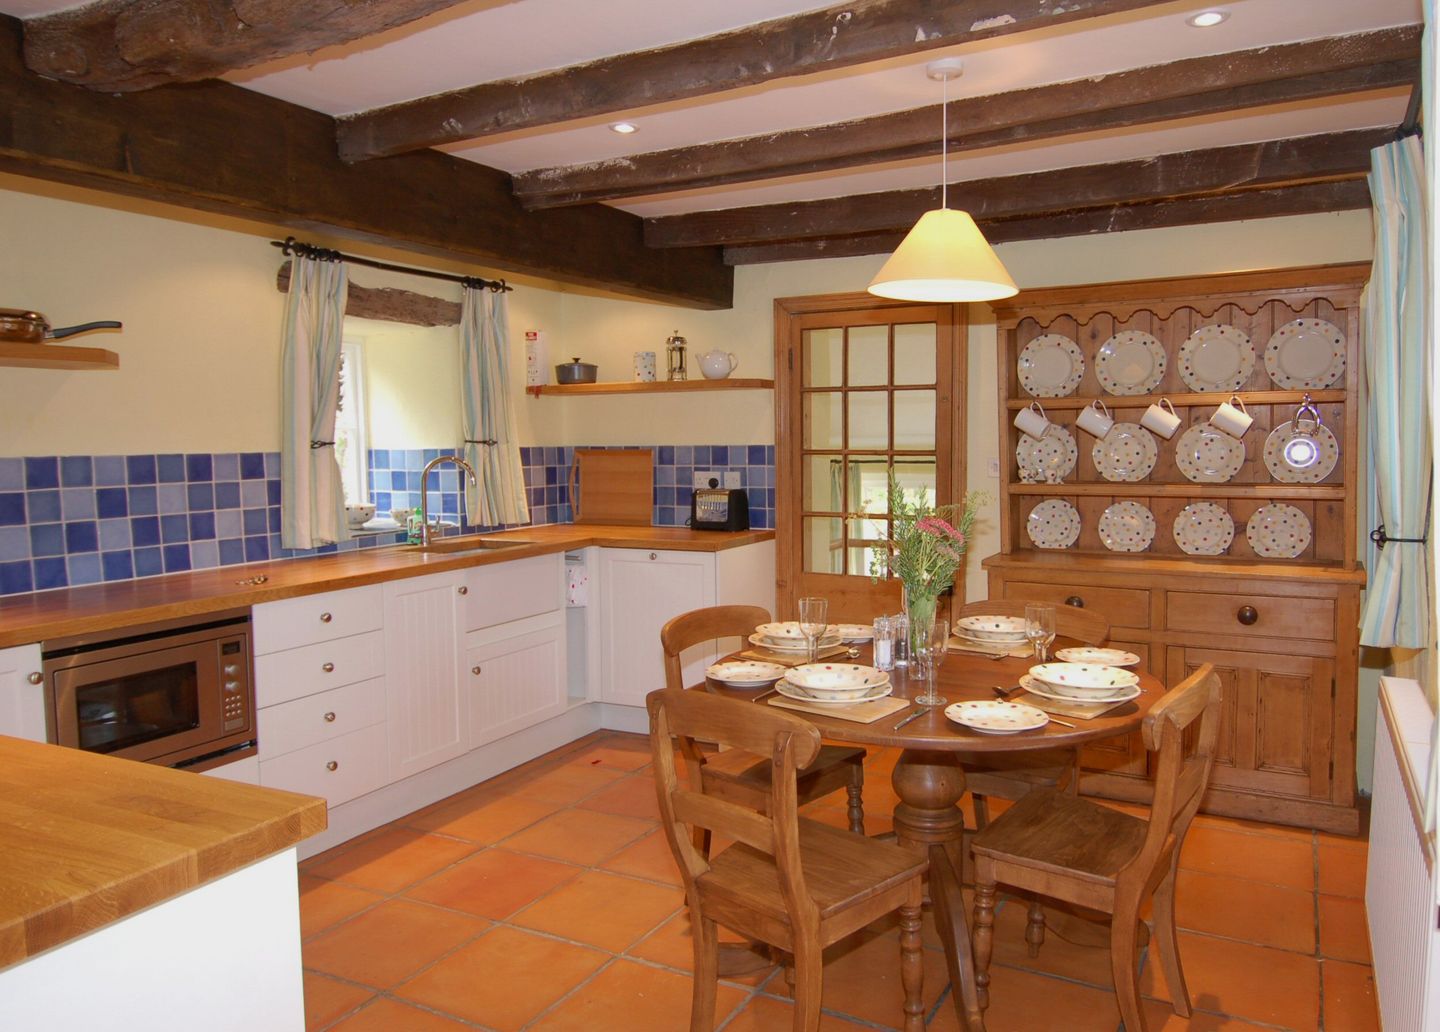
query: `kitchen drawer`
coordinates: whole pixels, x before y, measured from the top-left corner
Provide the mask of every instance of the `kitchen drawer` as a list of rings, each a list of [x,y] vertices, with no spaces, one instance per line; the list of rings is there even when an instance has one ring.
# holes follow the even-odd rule
[[[388,781],[386,725],[378,724],[259,763],[261,786],[323,797],[333,806],[378,789]]]
[[[1263,595],[1244,593],[1210,593],[1170,591],[1166,595],[1167,625],[1169,630],[1234,635],[1250,638],[1305,639],[1320,641],[1333,641],[1335,632],[1335,600],[1326,598]],[[1254,610],[1255,620],[1250,623],[1241,622],[1247,607]]]
[[[280,704],[261,708],[258,712],[258,738],[261,755],[268,760],[320,742],[329,741],[363,728],[384,722],[386,712],[383,677],[377,677]]]
[[[271,706],[351,683],[376,677],[385,672],[383,631],[375,631],[256,657],[256,696],[258,707]]]
[[[1105,617],[1112,628],[1148,628],[1150,624],[1150,591],[1139,589],[1057,584],[1007,580],[1004,587],[1004,597],[1008,599],[1066,604],[1068,598],[1079,598],[1083,603],[1083,608]]]
[[[252,615],[254,649],[256,656],[375,630],[382,626],[382,589],[377,585],[282,600],[254,606]]]
[[[467,590],[465,630],[471,631],[557,610],[564,603],[563,554],[558,553],[514,560],[472,568],[466,573],[465,584]]]

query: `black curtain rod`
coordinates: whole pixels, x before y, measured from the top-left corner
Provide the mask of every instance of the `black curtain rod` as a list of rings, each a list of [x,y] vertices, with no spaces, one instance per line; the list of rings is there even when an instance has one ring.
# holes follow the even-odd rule
[[[285,256],[296,255],[323,261],[340,261],[388,271],[394,271],[452,282],[477,289],[487,288],[493,291],[508,292],[514,289],[503,280],[490,280],[478,277],[463,276],[426,269],[403,266],[345,254],[336,250],[323,248],[298,241],[293,236],[281,241],[271,241],[272,246],[280,247]]]
[[[1404,118],[1396,130],[1396,139],[1400,140],[1410,136],[1423,135],[1421,124],[1422,112],[1422,89],[1419,82],[1412,86]]]

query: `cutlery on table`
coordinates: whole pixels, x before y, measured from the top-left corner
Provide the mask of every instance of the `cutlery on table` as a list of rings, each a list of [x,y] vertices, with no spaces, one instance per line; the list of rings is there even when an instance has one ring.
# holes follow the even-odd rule
[[[995,684],[992,688],[992,690],[1000,700],[1008,700],[1011,695],[1022,690],[1022,686],[1017,685],[1007,689]]]
[[[893,729],[898,730],[925,715],[930,710],[926,707],[919,707],[894,725]]]

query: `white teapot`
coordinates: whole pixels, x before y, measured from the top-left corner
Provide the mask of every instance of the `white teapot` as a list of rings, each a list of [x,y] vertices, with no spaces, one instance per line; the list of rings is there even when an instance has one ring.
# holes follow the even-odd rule
[[[734,354],[716,349],[698,356],[697,360],[704,376],[709,379],[722,379],[728,377],[738,365],[738,361]]]

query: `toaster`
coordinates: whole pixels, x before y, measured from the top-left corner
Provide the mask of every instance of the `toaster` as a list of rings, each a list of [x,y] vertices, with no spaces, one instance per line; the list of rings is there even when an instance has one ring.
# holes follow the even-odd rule
[[[744,489],[701,488],[695,490],[692,499],[690,526],[694,529],[730,531],[749,530],[748,499]]]

